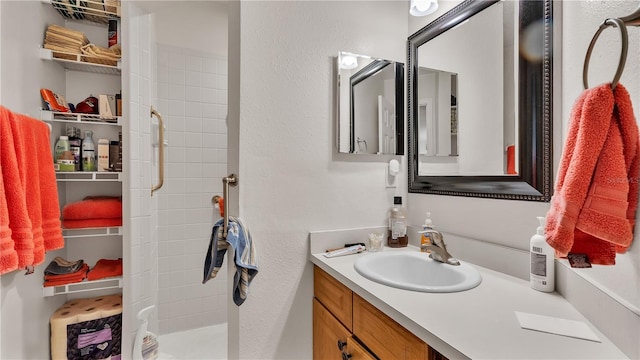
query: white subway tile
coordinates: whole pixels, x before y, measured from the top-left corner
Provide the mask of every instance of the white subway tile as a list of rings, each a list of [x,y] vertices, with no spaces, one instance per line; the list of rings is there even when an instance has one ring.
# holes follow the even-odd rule
[[[169,67],[168,82],[169,84],[180,85],[186,85],[186,74],[185,70],[170,68]]]
[[[186,90],[185,86],[183,85],[168,84],[168,97],[171,101],[184,100],[185,100]]]
[[[202,92],[200,87],[198,86],[186,86],[186,90],[185,99],[189,101],[196,102],[202,102]]]
[[[185,73],[185,84],[191,86],[198,86],[198,87],[202,85],[201,78],[201,73],[199,72],[187,70]]]
[[[168,64],[170,68],[179,69],[185,69],[185,56],[179,53],[171,52],[170,52],[168,56]]]
[[[202,70],[202,57],[198,56],[187,55],[185,61],[186,59],[186,69],[189,70],[197,72],[201,72]]]
[[[201,118],[203,113],[203,109],[202,104],[198,102],[188,101],[187,101],[185,105],[185,115],[191,117],[196,117]]]

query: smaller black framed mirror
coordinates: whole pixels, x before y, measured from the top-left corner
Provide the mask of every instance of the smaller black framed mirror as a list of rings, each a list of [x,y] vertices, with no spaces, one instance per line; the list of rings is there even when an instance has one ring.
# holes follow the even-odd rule
[[[404,100],[404,63],[341,51],[337,57],[337,138],[336,143],[338,152],[342,153],[380,155],[404,155],[404,114],[402,105]]]
[[[466,0],[408,37],[408,111],[409,193],[419,193],[549,202],[552,190],[552,0],[495,1],[479,0]]]

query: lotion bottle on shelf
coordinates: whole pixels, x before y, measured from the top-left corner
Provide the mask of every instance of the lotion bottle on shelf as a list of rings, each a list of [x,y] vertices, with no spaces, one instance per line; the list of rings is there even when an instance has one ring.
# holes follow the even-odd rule
[[[539,291],[548,292],[554,291],[555,286],[554,249],[547,243],[544,235],[545,221],[545,217],[538,217],[540,224],[535,235],[530,239],[530,286],[534,289]]]
[[[82,142],[82,158],[83,160],[82,165],[83,171],[96,171],[95,146],[92,138],[93,132],[90,130],[85,130],[85,137]]]

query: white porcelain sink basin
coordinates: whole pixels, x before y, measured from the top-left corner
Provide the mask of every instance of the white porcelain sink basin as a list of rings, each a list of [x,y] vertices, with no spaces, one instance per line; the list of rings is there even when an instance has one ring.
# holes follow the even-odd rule
[[[404,251],[383,251],[375,253],[368,253],[355,261],[354,266],[355,270],[364,277],[376,282],[389,286],[413,291],[446,293],[462,291],[474,288],[481,283],[481,274],[472,266],[463,262],[458,266],[438,262],[431,259],[427,253]]]

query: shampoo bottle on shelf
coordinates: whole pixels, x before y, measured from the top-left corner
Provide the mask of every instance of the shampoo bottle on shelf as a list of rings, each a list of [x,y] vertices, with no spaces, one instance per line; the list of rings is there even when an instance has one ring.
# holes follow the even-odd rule
[[[389,226],[387,243],[389,247],[406,247],[408,243],[406,212],[402,205],[402,197],[394,197],[394,206],[391,208],[389,216]]]
[[[95,146],[92,138],[93,132],[90,130],[85,130],[85,137],[82,142],[82,165],[83,171],[96,171]]]
[[[55,145],[54,156],[54,163],[57,164],[58,160],[62,159],[63,153],[66,151],[70,151],[70,147],[68,137],[66,136],[60,136]]]
[[[535,235],[530,239],[530,286],[534,289],[539,291],[548,292],[554,291],[555,286],[554,249],[547,243],[544,235],[545,221],[545,217],[538,217],[540,224]]]
[[[79,129],[73,126],[67,126],[66,131],[69,141],[70,146],[70,150],[73,155],[74,159],[74,171],[82,171],[82,158],[81,154],[82,140],[79,135]]]

